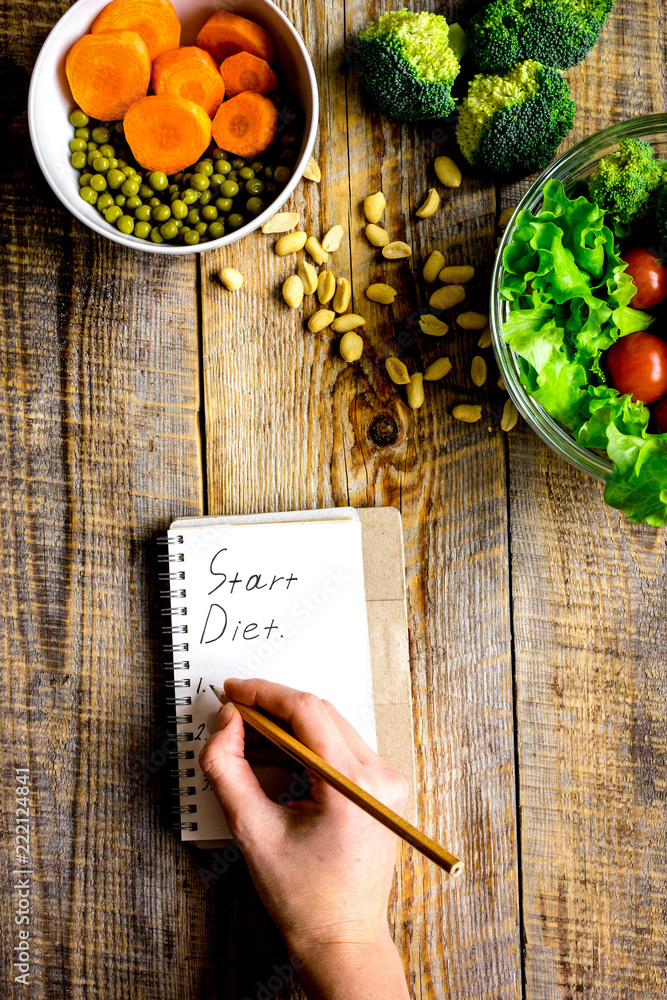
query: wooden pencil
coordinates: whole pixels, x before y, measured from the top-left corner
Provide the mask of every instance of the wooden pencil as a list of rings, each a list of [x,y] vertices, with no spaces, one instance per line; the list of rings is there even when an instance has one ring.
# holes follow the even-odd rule
[[[278,725],[275,721],[257,709],[231,700],[225,694],[223,688],[211,684],[211,688],[222,704],[231,702],[246,722],[293,758],[311,770],[370,815],[453,876],[461,875],[464,864],[457,858],[394,811],[356,784]]]

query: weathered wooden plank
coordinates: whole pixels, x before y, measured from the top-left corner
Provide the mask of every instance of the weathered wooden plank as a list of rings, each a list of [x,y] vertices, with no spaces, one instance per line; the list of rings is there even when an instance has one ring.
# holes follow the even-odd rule
[[[9,954],[16,941],[13,836],[15,767],[31,769],[31,963],[28,987],[15,987],[25,997],[185,998],[213,994],[205,884],[197,876],[196,856],[182,849],[170,827],[167,769],[163,764],[164,711],[155,536],[176,515],[201,511],[198,339],[194,261],[134,253],[95,236],[68,215],[48,189],[30,152],[25,110],[29,72],[45,34],[67,4],[26,2],[4,6],[1,36],[6,56],[2,65],[4,161],[2,241],[1,434],[4,457],[0,486],[3,530],[1,607],[4,692],[1,708],[3,848],[10,863],[3,865],[0,916],[6,959],[3,981],[10,979]],[[190,886],[185,908],[183,885]]]

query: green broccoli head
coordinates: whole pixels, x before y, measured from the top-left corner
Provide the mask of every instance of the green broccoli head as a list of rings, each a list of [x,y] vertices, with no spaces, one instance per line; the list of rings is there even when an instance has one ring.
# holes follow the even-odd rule
[[[651,196],[661,183],[665,164],[656,159],[651,145],[643,140],[629,138],[620,141],[619,150],[602,158],[589,180],[590,195],[599,206],[617,222],[627,224],[646,216],[651,204]]]
[[[447,117],[454,109],[451,89],[460,69],[460,61],[466,46],[464,34],[458,25],[449,26],[443,16],[425,12],[415,13],[405,10],[386,12],[376,22],[359,34],[356,49],[357,61],[362,81],[382,112],[394,121],[415,121],[424,119]]]
[[[516,65],[510,72],[500,75],[478,75],[471,81],[467,96],[460,110],[456,136],[463,155],[478,170],[502,177],[526,174],[544,168],[553,157],[559,144],[573,125],[576,108],[566,81],[559,71],[532,60],[526,60]]]
[[[466,32],[473,57],[480,70],[485,73],[505,72],[521,60],[533,59],[552,67],[566,69],[578,64],[596,44],[601,30],[615,0],[493,0],[471,19]]]

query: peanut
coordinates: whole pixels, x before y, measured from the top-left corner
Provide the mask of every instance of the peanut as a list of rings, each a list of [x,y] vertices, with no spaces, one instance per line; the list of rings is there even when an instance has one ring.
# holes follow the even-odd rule
[[[440,196],[435,188],[430,188],[427,197],[419,209],[416,210],[415,214],[421,218],[428,218],[436,212],[440,203]]]
[[[366,297],[372,301],[382,304],[392,304],[396,298],[397,292],[392,286],[384,283],[374,283],[369,286],[365,292]]]
[[[222,269],[218,276],[220,281],[229,291],[236,291],[240,288],[244,281],[244,277],[238,270],[228,267]]]
[[[345,333],[365,324],[366,320],[358,314],[352,313],[346,313],[346,314],[338,316],[332,322],[331,327],[334,332],[341,333]]]
[[[321,171],[315,159],[311,155],[304,171],[303,176],[310,180],[319,183],[321,180]]]
[[[498,220],[498,228],[504,230],[508,225],[516,209],[516,206],[512,206],[504,209],[501,213]]]
[[[319,242],[311,234],[302,244],[311,257],[317,265],[325,264],[328,259],[328,255]]]
[[[423,333],[432,336],[442,336],[446,334],[449,328],[447,324],[430,314],[425,314],[420,317],[419,322],[420,327]]]
[[[462,313],[457,317],[456,322],[462,329],[469,330],[483,330],[489,322],[488,315],[471,311],[467,311]]]
[[[298,308],[302,305],[304,293],[303,283],[298,275],[291,275],[284,282],[282,288],[283,299],[290,308]]]
[[[328,252],[333,252],[338,250],[344,233],[343,227],[339,225],[335,225],[329,229],[323,238],[321,244],[323,249]]]
[[[392,382],[396,384],[408,384],[411,380],[405,365],[400,359],[393,357],[386,358],[385,367],[388,375]]]
[[[473,357],[471,364],[471,378],[474,384],[479,387],[483,385],[486,382],[488,370],[486,360],[482,357],[478,355]]]
[[[282,212],[274,215],[262,225],[261,231],[266,234],[287,232],[299,223],[299,212]]]
[[[501,390],[506,391],[506,386],[502,376],[499,376],[498,380],[497,381],[497,385]]]
[[[461,171],[451,158],[446,156],[440,156],[435,159],[434,166],[435,173],[443,185],[450,188],[457,188],[461,185],[462,176]]]
[[[516,424],[518,420],[518,411],[513,401],[509,397],[505,403],[503,408],[503,412],[501,420],[501,429],[507,432],[511,430]]]
[[[492,337],[490,325],[487,324],[482,333],[478,341],[478,347],[483,349],[487,348],[491,345],[492,341]]]
[[[335,314],[333,311],[325,309],[318,309],[310,318],[307,325],[310,332],[316,333],[329,326],[335,318]]]
[[[439,280],[446,283],[464,284],[473,278],[475,273],[475,268],[467,265],[451,265],[442,268],[438,275]]]
[[[381,227],[375,224],[368,224],[365,228],[365,233],[367,238],[372,245],[379,247],[383,247],[389,244],[390,240],[388,233]]]
[[[452,415],[456,420],[472,423],[481,419],[481,405],[465,403],[457,405],[453,408]]]
[[[332,305],[335,312],[340,313],[344,313],[349,306],[351,298],[351,288],[350,283],[346,278],[340,277],[337,282],[337,286]]]
[[[363,352],[363,338],[354,331],[347,331],[341,339],[339,349],[341,357],[347,362],[352,362],[358,360],[361,356]]]
[[[434,250],[427,259],[423,269],[423,277],[425,282],[432,283],[436,280],[441,269],[443,268],[445,261],[444,255],[438,250]]]
[[[382,255],[387,259],[402,259],[410,257],[412,253],[411,249],[404,241],[394,241],[382,247]]]
[[[443,378],[452,369],[452,364],[449,357],[441,357],[428,366],[424,374],[424,378],[429,381],[434,381]]]
[[[335,292],[336,282],[335,277],[331,271],[325,270],[319,274],[318,279],[317,295],[320,303],[324,305],[331,300]]]
[[[413,373],[410,377],[406,391],[408,404],[412,409],[416,409],[422,406],[424,399],[423,379],[424,377],[422,373]]]
[[[429,299],[429,304],[432,308],[440,310],[449,309],[461,303],[465,298],[465,289],[460,285],[454,284],[444,286],[433,292]]]
[[[282,256],[297,252],[303,248],[307,240],[307,234],[301,231],[297,231],[279,237],[274,246],[274,250],[277,255]]]
[[[299,265],[297,273],[303,284],[305,294],[311,294],[316,291],[318,284],[318,275],[313,265],[306,261],[302,261]]]
[[[386,206],[386,200],[382,192],[379,191],[374,194],[366,197],[363,204],[364,212],[365,216],[369,223],[378,223],[383,213]]]

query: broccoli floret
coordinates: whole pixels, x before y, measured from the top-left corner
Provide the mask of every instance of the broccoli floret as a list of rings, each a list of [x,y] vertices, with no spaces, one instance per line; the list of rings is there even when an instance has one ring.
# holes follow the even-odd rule
[[[627,224],[646,216],[652,201],[651,197],[662,181],[664,164],[655,158],[653,147],[643,140],[629,138],[621,141],[619,150],[602,158],[589,180],[590,196],[614,221]]]
[[[552,67],[566,69],[578,64],[596,44],[602,27],[616,0],[493,0],[471,19],[466,32],[473,57],[480,70],[485,73],[505,72],[521,60],[533,59]]]
[[[415,121],[424,119],[447,117],[454,109],[451,88],[460,69],[460,60],[466,48],[465,35],[458,25],[449,26],[444,16],[424,12],[414,13],[404,9],[383,14],[378,21],[360,33],[357,41],[356,54],[362,81],[382,112],[394,121]]]
[[[530,59],[518,64],[509,72],[502,75],[478,75],[471,81],[467,96],[460,110],[456,136],[463,155],[476,169],[504,177],[529,173],[544,168],[553,157],[559,144],[573,124],[576,109],[566,81],[560,72]]]

